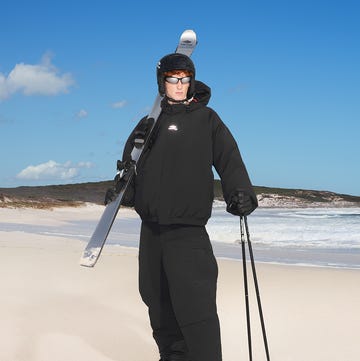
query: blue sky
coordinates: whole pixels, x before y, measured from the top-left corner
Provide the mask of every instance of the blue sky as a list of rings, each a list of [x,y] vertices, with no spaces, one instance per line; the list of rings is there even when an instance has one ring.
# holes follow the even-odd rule
[[[172,52],[182,31],[189,28],[196,31],[199,43],[193,57],[197,70],[197,78],[212,87],[212,98],[209,105],[216,110],[235,136],[254,185],[323,190],[360,195],[359,137],[360,131],[360,4],[356,1],[240,1],[175,3],[158,1],[44,1],[19,1],[1,4],[0,40],[0,143],[1,159],[0,188],[27,185],[74,183],[112,179],[115,174],[115,166],[128,135],[139,119],[150,110],[157,91],[155,73],[156,62],[164,55]]]

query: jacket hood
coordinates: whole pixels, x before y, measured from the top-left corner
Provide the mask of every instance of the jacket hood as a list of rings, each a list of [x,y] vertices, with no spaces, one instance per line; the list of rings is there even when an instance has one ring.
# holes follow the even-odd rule
[[[210,99],[211,95],[211,88],[204,83],[196,80],[195,83],[195,91],[194,100],[195,102],[200,103],[204,105],[207,105]]]

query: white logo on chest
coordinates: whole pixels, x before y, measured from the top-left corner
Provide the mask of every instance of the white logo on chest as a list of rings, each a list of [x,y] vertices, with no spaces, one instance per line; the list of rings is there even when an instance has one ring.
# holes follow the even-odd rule
[[[178,129],[177,125],[173,124],[171,125],[169,125],[168,130],[173,131],[178,131]]]

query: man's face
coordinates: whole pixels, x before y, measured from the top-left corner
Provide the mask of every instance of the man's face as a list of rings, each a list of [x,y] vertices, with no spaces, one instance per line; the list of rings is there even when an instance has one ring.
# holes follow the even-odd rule
[[[165,92],[167,96],[168,97],[175,100],[183,100],[187,98],[187,94],[190,84],[190,82],[185,83],[188,79],[187,80],[188,76],[185,72],[176,72],[176,74],[172,75],[171,78],[179,78],[177,79],[185,78],[182,80],[183,81],[179,80],[175,84],[171,83],[165,79]]]

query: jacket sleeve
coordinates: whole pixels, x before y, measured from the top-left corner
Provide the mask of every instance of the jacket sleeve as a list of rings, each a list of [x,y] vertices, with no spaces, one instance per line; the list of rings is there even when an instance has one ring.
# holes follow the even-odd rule
[[[228,206],[232,195],[237,191],[243,191],[251,197],[255,209],[258,203],[256,196],[247,171],[236,142],[230,131],[215,112],[214,118],[213,133],[213,164],[221,179],[221,181],[224,198]]]

